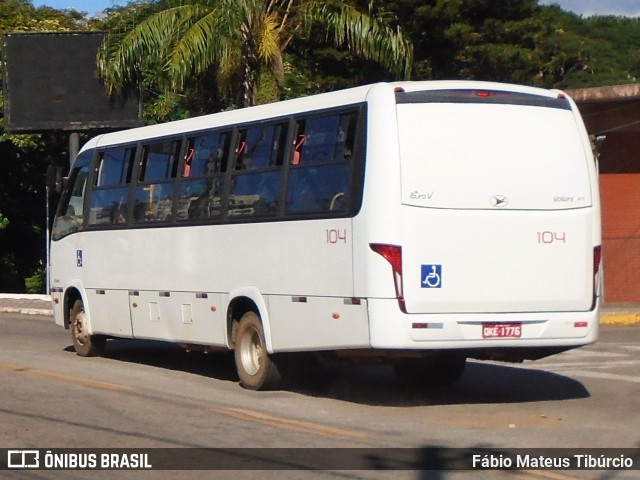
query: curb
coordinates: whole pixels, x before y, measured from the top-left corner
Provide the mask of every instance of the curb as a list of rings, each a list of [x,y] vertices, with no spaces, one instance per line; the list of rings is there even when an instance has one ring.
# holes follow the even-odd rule
[[[12,313],[25,315],[48,316],[53,316],[53,310],[51,309],[22,308],[6,307],[0,307],[0,313]]]
[[[51,296],[44,294],[12,294],[0,293],[0,300],[35,300],[40,301],[51,302]]]
[[[622,312],[618,313],[602,313],[600,316],[600,325],[631,325],[640,323],[640,313],[628,312]]]
[[[53,309],[51,305],[52,301],[50,295],[28,294],[0,294],[0,313],[14,313],[26,315],[53,316]]]

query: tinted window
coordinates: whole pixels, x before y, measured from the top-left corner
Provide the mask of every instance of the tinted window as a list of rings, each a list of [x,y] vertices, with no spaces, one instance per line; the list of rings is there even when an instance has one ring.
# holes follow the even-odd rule
[[[144,182],[169,179],[175,175],[175,169],[177,166],[177,157],[179,146],[179,142],[175,141],[157,143],[145,146],[143,152],[143,157],[139,177],[139,181]]]
[[[355,112],[340,114],[326,115],[297,120],[297,128],[287,183],[286,212],[290,214],[333,212],[347,212],[350,200],[350,179],[351,163],[355,141],[357,117]]]
[[[103,226],[127,224],[168,225],[172,222],[218,222],[242,220],[253,221],[276,219],[280,217],[329,216],[350,214],[357,208],[362,189],[362,161],[353,155],[361,156],[358,126],[359,106],[339,111],[301,114],[269,123],[264,121],[223,130],[188,133],[185,137],[151,141],[135,147],[118,147],[100,151],[90,176],[92,183],[85,217],[90,225]]]
[[[271,172],[262,172],[237,175],[232,182],[232,190],[229,202],[229,215],[233,217],[252,215],[276,215],[278,208],[280,177],[280,172],[276,170]]]
[[[240,130],[238,134],[237,146],[235,152],[235,170],[231,178],[231,183],[228,210],[228,217],[251,216],[271,216],[277,214],[279,205],[281,172],[286,148],[287,123],[261,125]]]
[[[297,168],[290,171],[289,176],[286,205],[286,212],[293,213],[345,212],[347,208],[349,168],[348,164],[343,163],[316,167]]]
[[[95,186],[114,186],[131,183],[131,173],[134,161],[135,148],[127,148],[125,149],[112,149],[101,152],[100,151]]]
[[[266,168],[281,165],[283,164],[284,152],[286,140],[286,124],[263,125],[240,130],[238,147],[236,151],[236,170],[242,170]]]
[[[206,219],[219,217],[221,213],[221,202],[223,191],[224,177],[217,177],[206,179],[183,179],[180,184],[177,212],[177,220],[200,219]]]
[[[229,151],[231,135],[228,131],[224,133],[213,133],[190,138],[182,172],[182,177],[203,177],[226,172],[226,167]]]
[[[171,220],[171,213],[173,201],[173,183],[155,183],[149,185],[137,187],[135,192],[134,215],[134,221],[139,222],[162,222]]]
[[[129,187],[123,188],[112,188],[98,189],[93,191],[91,196],[89,208],[89,223],[92,225],[107,224],[124,224],[128,217],[128,207]]]
[[[212,132],[188,139],[188,147],[184,162],[178,195],[177,220],[204,219],[212,219],[220,216],[224,182],[224,175],[227,170],[227,165],[231,142],[231,132]]]
[[[141,163],[138,184],[135,189],[133,212],[134,222],[166,222],[172,219],[173,196],[174,185],[172,180],[176,175],[178,164],[178,158],[180,147],[180,142],[176,140],[148,144],[143,147],[143,156]]]
[[[126,223],[129,215],[129,185],[131,180],[136,151],[135,147],[127,147],[125,148],[112,148],[99,152],[95,173],[95,186],[90,196],[89,205],[89,216],[88,221],[90,225],[120,225]]]

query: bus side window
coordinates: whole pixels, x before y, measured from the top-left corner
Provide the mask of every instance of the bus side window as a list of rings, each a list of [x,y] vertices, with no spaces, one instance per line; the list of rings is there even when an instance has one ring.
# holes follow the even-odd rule
[[[88,220],[90,225],[121,225],[127,222],[129,209],[129,184],[131,183],[136,151],[136,147],[123,147],[109,149],[99,152],[95,173],[95,183],[90,194],[89,205],[89,216]]]
[[[100,152],[98,163],[96,168],[97,172],[95,179],[95,186],[104,187],[129,184],[131,180],[135,151],[134,147],[133,148],[117,149],[107,150]]]
[[[165,222],[171,220],[173,203],[173,189],[174,185],[172,179],[176,177],[178,166],[178,154],[181,142],[177,139],[144,145],[138,181],[135,191],[133,216],[135,222]]]
[[[285,209],[288,214],[295,214],[333,212],[346,212],[349,194],[349,165],[345,163],[334,163],[326,165],[292,169],[289,173]]]
[[[189,138],[187,152],[184,163],[182,177],[202,177],[226,172],[226,163],[228,158],[231,136],[229,132],[222,133],[210,133],[197,137]]]
[[[301,163],[323,163],[334,160],[335,149],[335,145],[338,141],[338,129],[339,115],[326,116],[314,117],[307,119],[304,125],[304,142],[301,148]]]
[[[164,180],[174,177],[177,167],[177,154],[179,150],[180,141],[170,141],[147,145],[144,147],[139,178],[140,182],[147,182],[157,180]]]
[[[289,214],[310,214],[328,212],[346,213],[349,204],[350,166],[355,139],[357,115],[354,111],[348,113],[317,116],[298,120],[296,133],[291,160],[291,167],[288,175],[285,211]]]
[[[176,216],[178,220],[209,219],[219,217],[221,213],[221,200],[224,184],[224,175],[227,169],[227,164],[231,142],[231,132],[211,132],[188,139],[188,151],[185,159],[182,178],[179,189]]]
[[[286,148],[286,141],[288,128],[286,123],[271,124],[250,126],[239,132],[238,145],[236,152],[235,170],[231,178],[231,188],[228,215],[232,217],[249,216],[266,216],[275,215],[278,210],[280,192],[281,166],[283,165]]]

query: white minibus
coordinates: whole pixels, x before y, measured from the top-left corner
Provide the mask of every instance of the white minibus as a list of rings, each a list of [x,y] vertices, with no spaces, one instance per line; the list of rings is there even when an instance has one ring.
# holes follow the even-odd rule
[[[78,355],[97,355],[113,339],[138,338],[173,342],[191,349],[234,351],[240,383],[247,389],[276,389],[289,366],[300,356],[336,361],[372,361],[390,363],[401,378],[423,384],[448,384],[460,378],[468,358],[517,362],[540,358],[594,342],[597,338],[600,288],[601,234],[597,168],[588,136],[575,104],[564,92],[488,82],[439,81],[382,83],[184,120],[99,135],[82,147],[65,182],[52,233],[50,276],[56,323],[69,329]]]

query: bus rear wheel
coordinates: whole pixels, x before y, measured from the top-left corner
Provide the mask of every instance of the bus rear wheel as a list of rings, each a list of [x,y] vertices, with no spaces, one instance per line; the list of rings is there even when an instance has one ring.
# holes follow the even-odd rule
[[[241,317],[236,331],[234,356],[237,372],[242,386],[250,390],[268,390],[277,388],[282,382],[279,370],[267,351],[263,327],[259,317],[253,312],[247,312]]]
[[[87,327],[84,306],[82,300],[76,300],[70,312],[70,327],[73,345],[77,355],[85,357],[100,355],[103,352],[106,341],[106,337],[99,335],[90,335]]]

